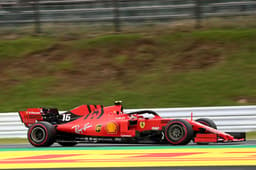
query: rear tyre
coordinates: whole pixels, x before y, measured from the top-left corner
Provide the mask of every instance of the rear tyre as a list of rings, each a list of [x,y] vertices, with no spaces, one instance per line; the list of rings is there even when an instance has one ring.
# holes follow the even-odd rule
[[[46,147],[52,145],[55,141],[56,134],[56,130],[54,126],[51,123],[43,121],[33,124],[29,129],[27,135],[29,141],[33,146],[38,147]]]
[[[197,119],[196,122],[198,122],[202,124],[212,128],[217,129],[217,126],[214,122],[214,121],[208,118],[199,118],[201,119]],[[207,145],[210,143],[204,142],[200,142],[196,144],[200,145]]]
[[[176,119],[172,120],[166,125],[165,130],[165,137],[170,144],[177,145],[185,145],[189,143],[193,137],[193,130],[192,126],[188,121],[181,119]]]
[[[74,146],[78,143],[76,142],[58,142],[61,146],[68,147]]]

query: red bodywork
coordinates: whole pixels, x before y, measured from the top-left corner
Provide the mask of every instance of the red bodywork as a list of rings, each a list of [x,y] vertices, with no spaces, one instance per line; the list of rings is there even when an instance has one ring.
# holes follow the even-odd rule
[[[149,118],[136,114],[127,114],[123,113],[122,105],[117,105],[106,107],[101,106],[103,105],[82,105],[68,112],[62,114],[61,117],[62,122],[55,124],[57,132],[64,132],[70,134],[77,134],[83,136],[108,137],[135,137],[136,133],[140,133],[146,131],[163,131],[163,130],[170,120],[174,120],[170,118],[163,118],[158,115],[154,115]],[[194,142],[198,143],[211,142],[227,142],[245,140],[243,139],[234,139],[234,137],[228,134],[212,128],[197,122],[189,119],[184,119],[192,125],[194,132],[201,132],[203,129],[203,133],[196,133],[196,136],[194,138]],[[33,109],[28,109],[27,111],[23,111],[19,112],[22,122],[29,128],[35,122],[44,120],[44,116],[42,113],[42,108],[35,108]],[[76,119],[72,121],[72,117],[76,117]]]

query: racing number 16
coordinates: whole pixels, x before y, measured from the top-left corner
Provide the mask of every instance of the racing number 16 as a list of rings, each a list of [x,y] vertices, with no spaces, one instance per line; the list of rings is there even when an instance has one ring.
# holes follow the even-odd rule
[[[63,114],[62,122],[63,121],[70,121],[71,119],[71,114]]]

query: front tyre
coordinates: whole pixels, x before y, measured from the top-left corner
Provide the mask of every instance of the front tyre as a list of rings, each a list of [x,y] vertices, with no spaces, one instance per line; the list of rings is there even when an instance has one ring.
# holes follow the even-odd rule
[[[55,141],[56,134],[56,130],[54,126],[51,123],[43,121],[34,124],[30,127],[27,134],[29,142],[34,146],[37,147],[46,147],[52,145]]]
[[[217,129],[217,126],[214,122],[214,121],[208,118],[199,118],[201,119],[197,119],[196,122],[198,122],[204,125],[208,126],[212,128]]]
[[[196,122],[198,122],[209,127],[214,128],[212,129],[217,129],[217,126],[214,122],[214,121],[208,118],[199,118],[201,119],[197,119]],[[210,143],[206,142],[199,142],[196,144],[201,145],[207,145]],[[200,133],[204,133],[204,131],[202,132],[198,132]],[[195,135],[196,137],[196,132]]]
[[[181,119],[173,119],[175,120],[171,120],[166,126],[165,131],[165,136],[168,142],[174,145],[185,145],[189,143],[193,137],[193,130],[192,126],[188,121]]]

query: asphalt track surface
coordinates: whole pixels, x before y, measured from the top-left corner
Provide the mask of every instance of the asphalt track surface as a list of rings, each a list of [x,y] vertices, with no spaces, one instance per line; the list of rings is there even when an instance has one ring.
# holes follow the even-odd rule
[[[81,143],[75,146],[76,147],[118,147],[123,146],[121,147],[139,146],[171,146],[167,144],[133,144],[115,143]],[[256,145],[256,140],[249,140],[245,142],[226,143],[209,144],[209,146],[222,145]],[[33,146],[27,143],[28,144],[4,144],[0,145],[0,148],[34,148]],[[55,144],[50,147],[63,147],[58,144]],[[191,143],[187,146],[198,146],[197,144]],[[256,168],[254,169],[256,170]]]
[[[48,168],[46,169],[52,170],[84,170],[82,169],[89,170],[256,170],[256,166],[200,166],[202,167],[195,166],[189,167],[185,166],[185,167],[180,166],[178,167],[132,167],[126,168],[128,167],[112,168]],[[124,144],[96,143],[82,143],[75,146],[77,148],[96,147],[104,149],[106,147],[125,147],[123,148],[138,146],[164,146],[160,144]],[[5,144],[0,146],[1,149],[18,149],[35,148],[29,144]],[[244,146],[256,145],[256,140],[250,140],[245,142],[230,143],[212,144],[208,145],[211,146],[232,145],[236,146],[237,145],[246,145]],[[54,144],[51,148],[60,148],[61,146],[57,144]],[[197,145],[192,143],[187,146],[199,146]],[[45,170],[45,169],[41,169],[39,168],[35,170]],[[167,146],[171,146],[169,145],[164,145]]]

